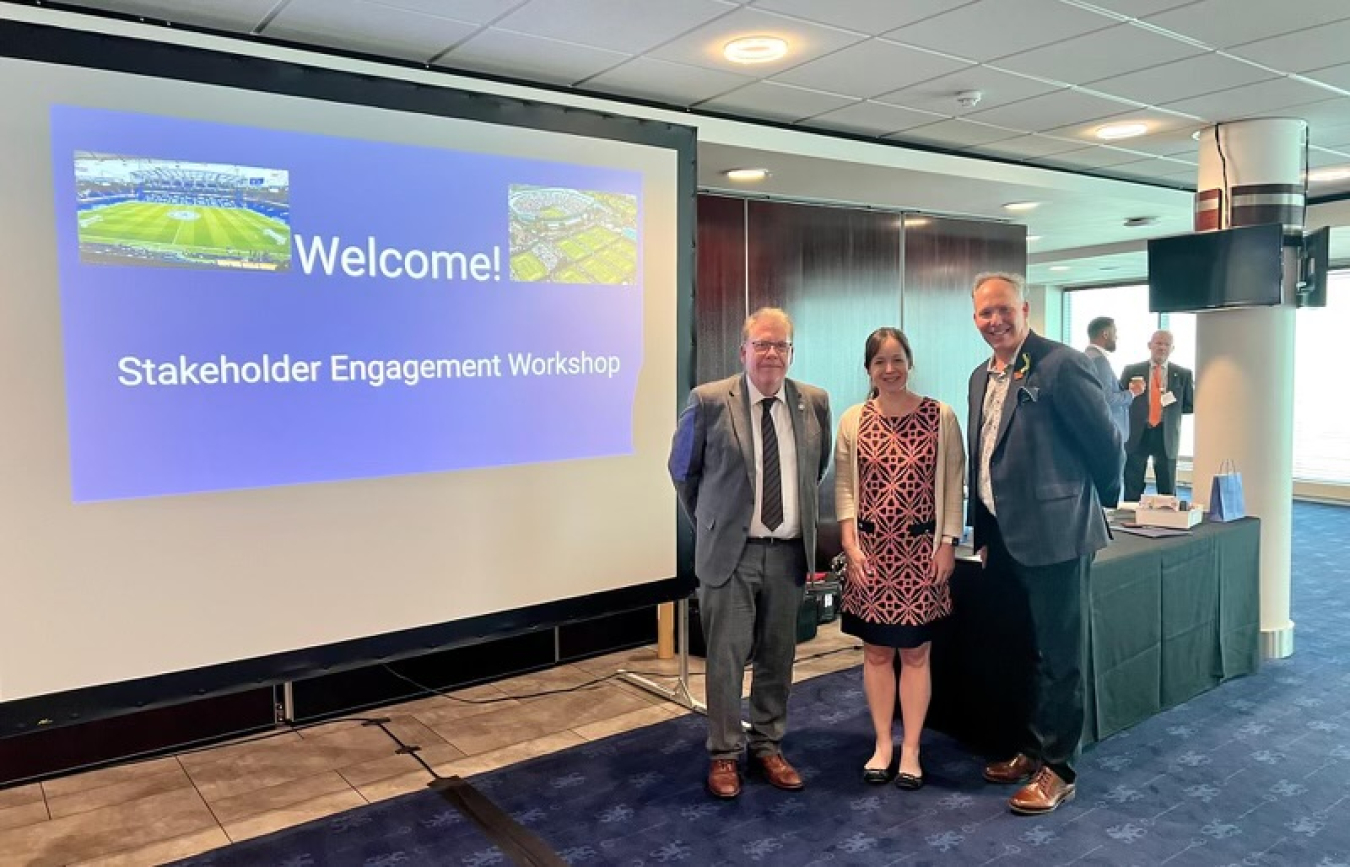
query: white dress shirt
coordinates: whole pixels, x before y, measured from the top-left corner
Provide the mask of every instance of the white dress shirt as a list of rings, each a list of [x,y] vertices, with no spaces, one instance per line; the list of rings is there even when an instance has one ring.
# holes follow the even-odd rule
[[[750,413],[753,431],[755,463],[755,495],[754,510],[749,533],[752,538],[771,537],[785,539],[800,538],[801,526],[797,477],[797,456],[791,411],[786,402],[785,385],[779,387],[770,410],[778,445],[784,520],[779,527],[771,532],[762,522],[763,473],[762,400],[766,397],[746,378],[750,405]]]

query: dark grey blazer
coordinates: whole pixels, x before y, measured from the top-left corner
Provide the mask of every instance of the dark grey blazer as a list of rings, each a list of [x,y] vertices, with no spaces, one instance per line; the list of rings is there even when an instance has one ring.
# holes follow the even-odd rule
[[[668,467],[684,512],[695,526],[695,572],[701,583],[716,587],[726,583],[740,560],[753,516],[755,460],[752,422],[744,374],[695,387],[681,416],[673,440]],[[802,533],[809,571],[814,571],[817,523],[819,519],[819,484],[830,462],[832,425],[828,399],[825,390],[789,379],[785,383],[785,400],[791,413],[797,458],[798,496]]]
[[[1163,408],[1162,420],[1165,454],[1170,459],[1177,458],[1182,415],[1194,413],[1194,377],[1192,371],[1168,361],[1166,390],[1170,390],[1176,398],[1175,402]],[[1127,387],[1132,377],[1137,376],[1143,377],[1146,387],[1145,393],[1135,397],[1130,407],[1129,420],[1129,436],[1126,445],[1126,452],[1132,452],[1137,448],[1148,421],[1148,396],[1147,387],[1151,373],[1149,360],[1125,366],[1121,376],[1121,384]]]
[[[1109,542],[1101,503],[1119,500],[1123,450],[1091,363],[1084,353],[1029,332],[1013,370],[1026,369],[1024,374],[1010,382],[990,467],[998,527],[1009,553],[1024,566],[1041,566],[1064,562],[1095,552]],[[980,429],[989,368],[985,361],[972,372],[969,384],[969,518],[974,530],[973,542],[976,550],[983,546],[982,507],[979,501]]]

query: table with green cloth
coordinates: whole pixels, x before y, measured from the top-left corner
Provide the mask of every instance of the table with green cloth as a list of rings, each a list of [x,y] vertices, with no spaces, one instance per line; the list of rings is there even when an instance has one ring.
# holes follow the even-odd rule
[[[1092,744],[1232,678],[1254,672],[1259,665],[1259,520],[1250,518],[1228,523],[1203,523],[1184,536],[1150,539],[1116,531],[1113,543],[1096,556],[1087,578],[1084,611],[1089,626],[1084,664],[1085,714],[1083,745]],[[1014,722],[1023,717],[1033,656],[1025,597],[1013,582],[998,582],[983,574],[977,558],[959,558],[952,580],[953,612],[933,638],[933,696],[928,723],[992,755],[1005,756],[1016,750]]]

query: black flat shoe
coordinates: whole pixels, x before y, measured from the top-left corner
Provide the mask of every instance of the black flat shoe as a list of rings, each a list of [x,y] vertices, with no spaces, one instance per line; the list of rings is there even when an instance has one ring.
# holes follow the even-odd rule
[[[924,778],[922,774],[916,775],[905,773],[898,773],[895,778],[895,783],[898,788],[909,791],[916,791],[920,789],[924,786]]]
[[[895,767],[892,765],[881,769],[865,767],[863,770],[862,777],[863,782],[870,785],[885,785],[895,778]]]

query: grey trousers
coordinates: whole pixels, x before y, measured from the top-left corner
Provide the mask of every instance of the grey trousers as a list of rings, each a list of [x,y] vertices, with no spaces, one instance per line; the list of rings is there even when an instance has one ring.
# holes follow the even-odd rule
[[[753,663],[750,709],[749,751],[757,757],[778,753],[786,728],[787,704],[791,688],[798,613],[803,600],[806,557],[801,541],[785,543],[747,544],[729,581],[718,588],[701,584],[698,591],[701,617],[707,649],[706,687],[709,728],[707,747],[711,759],[738,758],[746,741],[741,718],[741,698],[744,669],[748,661]]]

